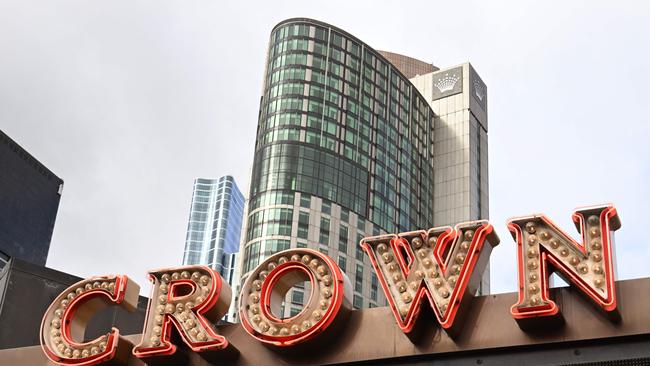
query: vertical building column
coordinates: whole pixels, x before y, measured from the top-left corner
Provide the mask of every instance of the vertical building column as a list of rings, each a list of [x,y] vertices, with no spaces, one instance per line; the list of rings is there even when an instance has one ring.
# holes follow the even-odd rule
[[[433,220],[435,226],[455,225],[460,222],[489,218],[488,181],[487,116],[487,87],[469,63],[413,77],[411,81],[427,99],[435,114],[434,125],[434,177]],[[485,272],[480,291],[483,294],[489,293],[489,266]]]

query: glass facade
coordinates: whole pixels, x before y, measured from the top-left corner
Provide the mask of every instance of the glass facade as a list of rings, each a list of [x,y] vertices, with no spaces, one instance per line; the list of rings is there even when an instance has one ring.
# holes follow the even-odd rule
[[[271,33],[258,125],[244,244],[243,277],[262,260],[276,251],[292,247],[310,247],[326,253],[337,260],[353,283],[355,307],[384,306],[385,300],[374,277],[368,260],[358,246],[360,238],[381,233],[405,231],[433,226],[433,134],[434,114],[427,101],[403,74],[376,51],[346,32],[323,23],[306,19],[292,19],[279,24]],[[288,300],[284,310],[286,316],[296,311]],[[301,289],[294,289],[287,299],[300,298]]]
[[[183,265],[202,264],[217,270],[235,292],[239,284],[237,266],[244,206],[244,197],[231,176],[225,176],[218,179],[209,179],[197,178],[194,182],[194,186],[183,261]],[[231,320],[233,316],[235,307],[231,306],[229,313],[225,320]]]

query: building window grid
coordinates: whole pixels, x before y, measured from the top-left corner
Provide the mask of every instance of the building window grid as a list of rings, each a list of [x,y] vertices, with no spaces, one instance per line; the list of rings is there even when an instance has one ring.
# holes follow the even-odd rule
[[[380,100],[376,100],[375,102],[380,104],[378,105],[383,105],[384,101],[383,102],[384,96],[379,96]],[[374,88],[370,88],[369,90],[377,90],[377,89],[376,85]],[[368,83],[370,83],[370,81],[366,79],[365,82]],[[358,151],[356,155],[355,153],[355,156],[358,156]],[[369,157],[365,156],[366,159]],[[339,99],[337,95],[337,100]],[[318,98],[321,99],[322,101],[322,98]],[[321,112],[320,109],[319,112]],[[369,85],[371,84],[367,84]],[[362,144],[361,146],[363,146]],[[338,93],[337,94],[338,96]],[[345,154],[345,151],[344,152]]]
[[[365,213],[368,177],[366,172],[356,167],[352,163],[340,159],[334,155],[325,151],[302,145],[285,144],[268,146],[257,153],[255,165],[260,168],[253,176],[253,189],[252,194],[257,194],[256,189],[277,189],[285,187],[294,190],[305,192],[309,192],[333,201],[340,205],[345,205],[349,203],[354,211]],[[306,199],[301,199],[302,205],[306,206]]]

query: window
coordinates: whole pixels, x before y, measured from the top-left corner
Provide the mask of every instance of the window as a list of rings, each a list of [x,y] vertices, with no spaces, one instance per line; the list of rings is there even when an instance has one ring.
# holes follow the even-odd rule
[[[314,82],[322,84],[325,84],[325,81],[326,79],[324,74],[325,73],[314,70],[313,69],[311,77],[311,81]]]
[[[345,253],[347,252],[348,242],[348,227],[346,226],[340,225],[339,230],[339,242],[338,249],[339,247],[339,252]]]
[[[357,236],[357,242],[355,246],[356,250],[355,255],[356,259],[360,261],[363,261],[364,257],[364,253],[359,244],[363,238],[363,235],[359,234]]]
[[[310,144],[319,145],[320,143],[320,135],[321,134],[310,131],[307,131],[306,133],[306,137],[305,141]]]
[[[330,221],[328,218],[324,217],[321,218],[320,227],[321,231],[324,231],[322,230],[329,232],[330,226]]]
[[[323,131],[327,133],[332,135],[336,135],[337,124],[332,122],[329,122],[325,121],[323,127]]]
[[[325,214],[331,215],[331,203],[329,202],[323,201],[322,205],[321,212]]]
[[[302,305],[304,300],[304,293],[301,291],[294,290],[292,294],[292,297],[291,302],[294,304],[298,305]]]
[[[355,278],[355,283],[354,290],[360,293],[362,292],[363,280],[363,266],[359,264],[356,265]]]
[[[321,147],[323,147],[332,151],[336,151],[336,140],[333,138],[325,136],[323,136],[321,140]]]
[[[360,56],[361,50],[360,46],[356,43],[352,42],[348,42],[348,49],[352,54],[356,56]]]
[[[328,91],[327,96],[327,101],[328,101],[334,104],[338,104],[340,100],[340,97],[338,93],[332,91]]]
[[[334,48],[331,48],[330,51],[330,58],[339,62],[343,61],[342,60],[343,53],[340,51]]]
[[[368,172],[364,170],[359,170],[351,163],[324,149],[312,147],[308,145],[295,145],[284,144],[266,146],[258,152],[256,164],[261,168],[251,184],[253,188],[253,195],[257,194],[257,187],[263,187],[267,190],[284,190],[301,192],[300,206],[311,208],[310,198],[312,194],[322,197],[329,203],[335,203],[360,212],[364,212],[367,206],[368,186]],[[320,139],[320,145],[325,144],[327,148],[340,148],[335,140],[335,136],[325,132]],[[276,133],[287,129],[275,130],[269,131]],[[306,131],[298,131],[304,138]],[[344,211],[341,216],[346,217],[348,212]],[[309,128],[312,133],[316,131]],[[327,124],[323,128],[328,129]]]
[[[325,59],[316,55],[313,55],[312,64],[313,67],[318,68],[322,70],[325,70],[326,68],[326,64]]]
[[[249,217],[248,236],[248,240],[264,235],[282,235],[287,236],[291,235],[291,230],[293,210],[289,208],[272,208],[257,212]]]
[[[317,85],[311,85],[309,91],[309,95],[316,98],[317,99],[323,99],[324,95],[324,89],[321,87]]]
[[[343,72],[343,68],[341,65],[331,62],[330,63],[330,69],[329,71],[331,75],[334,75],[338,77],[342,77]]]
[[[262,194],[256,197],[252,201],[251,206],[251,210],[261,207],[278,204],[287,204],[292,205],[294,200],[293,193],[288,193],[277,191],[271,191]]]
[[[301,195],[300,206],[306,208],[310,208],[311,200],[311,196],[306,194],[303,194]]]
[[[244,263],[246,263],[245,272],[247,272],[251,270],[257,266],[259,262],[260,248],[260,242],[256,242],[251,244],[245,248],[244,259]]]
[[[371,272],[371,289],[370,296],[373,301],[377,301],[377,278],[375,274]]]
[[[264,245],[264,249],[263,256],[267,257],[278,252],[289,249],[290,247],[290,240],[270,239],[272,240],[267,240],[263,241]]]
[[[317,53],[322,55],[326,55],[327,53],[327,47],[325,44],[318,42],[314,42],[314,53]]]
[[[321,119],[310,115],[310,116],[307,117],[307,126],[312,128],[320,130],[321,128]]]
[[[343,40],[342,36],[336,33],[332,33],[331,38],[331,43],[336,46],[341,47],[343,46]]]
[[[361,309],[363,306],[363,298],[360,296],[355,294],[353,298],[353,305],[355,309]]]
[[[339,254],[338,260],[338,264],[341,269],[341,270],[345,272],[346,270],[347,263],[347,259],[344,257],[340,255]]]
[[[322,217],[321,220],[320,224],[319,243],[327,246],[329,243],[329,239],[330,221],[328,218]]]
[[[345,135],[345,141],[350,144],[353,145],[355,145],[356,144],[357,136],[356,132],[349,130],[348,130]]]
[[[328,36],[328,30],[324,28],[318,27],[316,27],[315,30],[315,38],[321,40],[326,41]]]
[[[349,210],[345,208],[342,207],[341,210],[340,216],[340,220],[343,222],[348,222],[349,220]]]
[[[297,234],[299,238],[306,239],[308,238],[309,222],[309,213],[305,212],[300,212],[299,214],[298,227],[298,232]]]

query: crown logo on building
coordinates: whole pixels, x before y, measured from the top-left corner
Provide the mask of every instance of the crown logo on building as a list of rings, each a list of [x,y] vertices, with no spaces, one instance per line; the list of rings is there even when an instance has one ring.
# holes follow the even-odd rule
[[[456,84],[460,79],[460,76],[459,76],[455,74],[446,74],[440,79],[434,83],[434,86],[438,89],[440,93],[442,93],[453,90]]]
[[[476,97],[482,102],[484,97],[485,97],[485,86],[481,82],[476,79],[475,79],[473,85],[474,83],[474,89]]]

